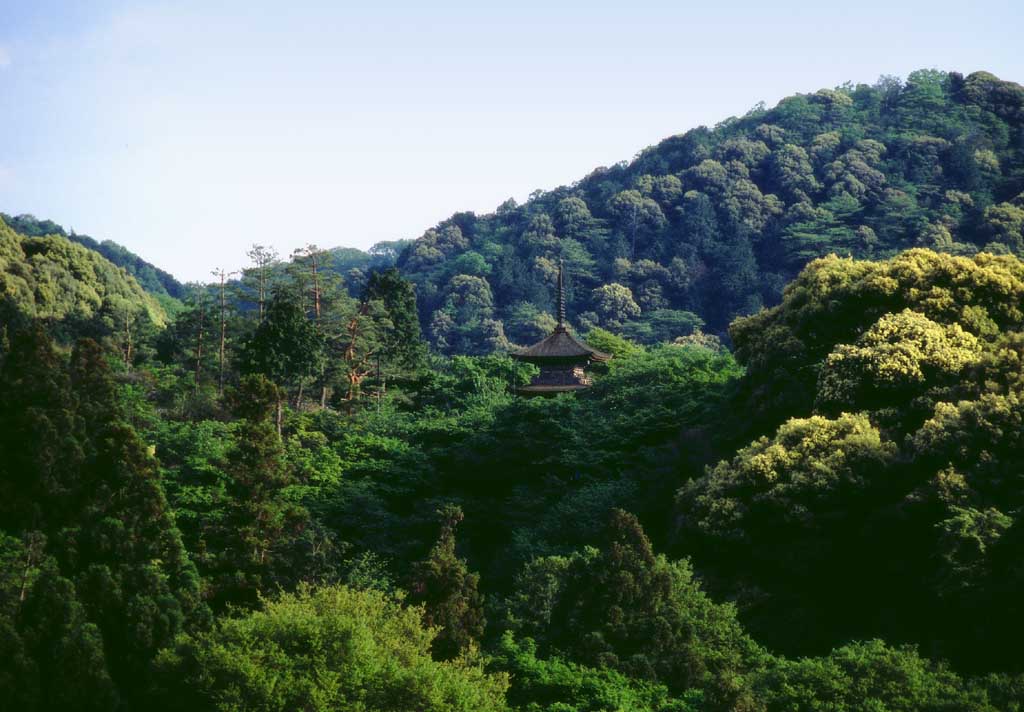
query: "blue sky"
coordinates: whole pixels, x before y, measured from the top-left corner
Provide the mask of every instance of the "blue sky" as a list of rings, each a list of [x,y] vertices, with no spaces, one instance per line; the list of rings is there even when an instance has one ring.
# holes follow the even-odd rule
[[[990,71],[1006,79],[1024,82],[1024,56],[1020,42],[1024,5],[1018,2],[644,2],[438,2],[190,1],[163,2],[0,0],[0,212],[36,214],[101,239],[113,239],[183,279],[206,279],[213,267],[238,268],[251,243],[273,244],[283,255],[303,244],[367,246],[381,240],[414,237],[457,210],[491,211],[505,199],[572,182],[598,166],[612,164],[669,135],[744,113],[760,100],[772,104],[786,95],[925,68]]]

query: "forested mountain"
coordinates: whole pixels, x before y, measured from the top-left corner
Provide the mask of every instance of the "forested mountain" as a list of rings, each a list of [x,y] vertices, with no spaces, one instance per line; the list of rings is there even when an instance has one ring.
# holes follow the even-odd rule
[[[782,288],[811,258],[830,254],[883,258],[916,245],[963,255],[985,250],[1021,252],[1024,241],[1024,88],[980,71],[970,76],[922,69],[903,81],[886,76],[873,86],[851,84],[785,99],[773,108],[756,107],[743,117],[727,119],[712,129],[698,128],[643,150],[633,161],[597,170],[571,186],[534,194],[524,206],[508,201],[490,215],[458,213],[428,231],[400,256],[399,267],[417,285],[422,321],[434,346],[447,353],[481,353],[499,345],[531,343],[550,326],[557,259],[564,259],[569,275],[570,315],[582,330],[599,325],[648,343],[685,334],[703,323],[705,331],[723,333],[732,318],[779,302]]]
[[[155,298],[141,288],[134,278],[98,253],[57,234],[40,237],[27,237],[17,233],[0,218],[0,296],[8,297],[17,309],[29,317],[46,321],[71,337],[89,334],[97,336],[138,324],[137,328],[164,327],[168,315]]]
[[[43,237],[53,235],[59,235],[79,244],[99,254],[134,277],[144,289],[154,295],[181,299],[185,293],[184,286],[170,274],[147,262],[121,245],[109,240],[99,241],[87,235],[66,232],[63,227],[49,220],[41,220],[32,215],[10,216],[0,212],[0,218],[18,233],[28,237]]]
[[[371,274],[357,299],[342,282],[315,277],[306,258],[271,290],[263,309],[217,309],[200,293],[163,333],[145,333],[133,359],[121,358],[118,338],[57,350],[39,320],[7,318],[0,355],[0,694],[24,710],[141,710],[444,710],[703,712],[866,710],[998,712],[1024,704],[1020,566],[1024,262],[1011,255],[954,256],[918,248],[878,262],[832,257],[813,261],[786,290],[781,305],[732,324],[735,356],[712,336],[695,335],[648,347],[596,328],[586,338],[614,356],[586,392],[523,400],[509,388],[530,378],[532,368],[500,354],[426,359],[415,314],[415,291],[394,269]]]
[[[366,253],[303,247],[288,262],[255,244],[243,276],[188,291],[179,310],[167,316],[125,271],[62,236],[23,237],[0,221],[0,702],[27,712],[239,712],[452,712],[1019,712],[1024,706],[1024,294],[1021,88],[989,77],[922,72],[907,79],[787,99],[778,107],[664,142],[633,161],[487,217],[457,216],[411,245],[383,244]],[[546,399],[516,396],[536,367],[508,357],[504,325],[525,342],[551,326],[548,276],[560,257],[570,268],[580,338],[614,358],[591,366],[592,387]]]

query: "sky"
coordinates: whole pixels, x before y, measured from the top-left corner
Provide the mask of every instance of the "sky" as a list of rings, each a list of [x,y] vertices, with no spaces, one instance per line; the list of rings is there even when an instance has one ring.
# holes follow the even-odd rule
[[[1015,1],[703,2],[400,2],[181,0],[158,2],[111,0],[0,0],[0,213],[30,213],[100,239],[114,240],[183,280],[209,280],[211,269],[246,266],[245,252],[254,242],[275,247],[282,256],[303,245],[368,247],[379,241],[415,237],[456,211],[489,212],[510,196],[521,202],[533,191],[573,183],[597,167],[628,159],[663,138],[745,113],[761,100],[770,106],[788,95],[927,68],[990,73],[1024,83],[1024,55],[1020,40],[1024,3]]]

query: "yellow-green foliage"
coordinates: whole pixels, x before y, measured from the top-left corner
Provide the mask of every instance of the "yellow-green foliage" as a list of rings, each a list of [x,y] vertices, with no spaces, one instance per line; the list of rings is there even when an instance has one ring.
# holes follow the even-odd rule
[[[180,688],[164,698],[169,709],[252,710],[290,712],[294,710],[370,712],[481,712],[505,710],[506,674],[485,674],[480,664],[463,658],[449,662],[435,662],[429,648],[437,630],[423,627],[420,607],[405,607],[382,591],[360,591],[341,586],[311,590],[305,587],[266,603],[264,609],[239,618],[221,619],[214,631],[180,639],[176,649],[165,651],[158,664]]]
[[[760,518],[768,514],[787,524],[812,528],[816,511],[841,506],[842,493],[864,488],[870,477],[892,463],[897,453],[896,445],[884,439],[865,414],[843,414],[833,420],[818,416],[787,421],[772,438],[762,437],[741,450],[730,460],[723,461],[709,471],[707,478],[689,483],[678,494],[691,519],[691,525],[729,539],[743,539],[747,534],[745,521],[756,510]]]
[[[828,355],[818,385],[818,403],[850,407],[862,405],[864,400],[861,394],[873,388],[901,390],[922,385],[930,378],[954,376],[979,359],[982,350],[978,339],[955,323],[947,325],[939,324],[908,308],[901,313],[885,315],[860,337],[855,345],[841,344]]]
[[[991,669],[1004,663],[1000,652],[1020,638],[1019,607],[1024,455],[1024,263],[1013,256],[982,254],[967,258],[916,249],[879,263],[828,257],[811,263],[787,289],[781,306],[735,322],[732,331],[739,357],[748,367],[739,406],[753,416],[752,433],[764,435],[679,490],[677,517],[681,541],[695,541],[750,575],[753,587],[796,597],[801,613],[780,623],[781,609],[758,607],[752,624],[787,642],[794,640],[791,620],[809,621],[801,635],[852,639],[894,626],[966,668]],[[934,626],[937,620],[950,622],[943,631]],[[972,616],[984,608],[985,622]]]
[[[113,313],[121,314],[127,310],[135,314],[145,314],[154,325],[163,326],[166,321],[166,312],[155,299],[144,291],[132,277],[97,253],[58,235],[31,238],[18,235],[0,219],[0,296],[11,297],[21,310],[33,317],[58,321],[68,318],[86,320],[93,318],[105,306]]]
[[[739,359],[752,368],[779,356],[780,343],[792,356],[815,356],[841,339],[850,343],[866,328],[886,314],[909,308],[934,321],[942,323],[960,322],[967,331],[978,334],[1020,323],[1024,317],[1024,262],[1013,256],[982,253],[969,258],[915,248],[886,261],[873,262],[828,256],[811,262],[786,289],[781,305],[749,317],[737,319],[730,328]]]
[[[730,328],[738,360],[746,366],[757,401],[754,407],[772,421],[781,422],[780,415],[805,412],[816,402],[827,409],[871,410],[892,405],[889,393],[879,401],[872,392],[894,388],[907,396],[910,383],[942,388],[962,370],[978,360],[1000,334],[1020,330],[1024,319],[1024,262],[1013,256],[982,253],[969,258],[915,248],[886,261],[872,262],[831,256],[814,261],[787,287],[781,305],[735,321]]]

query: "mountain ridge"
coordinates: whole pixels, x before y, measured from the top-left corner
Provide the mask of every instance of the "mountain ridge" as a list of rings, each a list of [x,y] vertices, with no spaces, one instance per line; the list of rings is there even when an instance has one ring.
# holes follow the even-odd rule
[[[142,287],[154,295],[177,299],[182,299],[185,295],[185,286],[170,273],[154,265],[118,243],[108,240],[100,241],[88,235],[77,233],[73,230],[67,231],[60,225],[51,220],[38,218],[30,214],[21,214],[13,216],[0,212],[0,219],[17,232],[27,237],[43,237],[51,235],[58,235],[96,252],[114,264],[123,268],[136,279]]]
[[[783,287],[809,260],[832,253],[861,258],[883,258],[919,245],[964,255],[983,250],[1021,253],[1024,244],[1024,88],[983,71],[968,75],[921,69],[902,80],[885,76],[873,85],[851,84],[788,97],[769,109],[759,106],[744,115],[672,136],[639,152],[634,160],[596,169],[576,183],[533,194],[523,206],[510,199],[487,215],[459,211],[426,232],[399,255],[398,266],[417,286],[422,322],[435,348],[446,353],[480,353],[536,340],[551,326],[556,261],[566,261],[570,315],[580,330],[600,326],[648,343],[675,338],[701,327],[723,335],[731,319],[779,302]]]
[[[155,296],[144,290],[133,276],[98,253],[59,234],[32,237],[19,234],[0,217],[0,298],[9,301],[17,311],[31,318],[40,319],[60,325],[61,329],[76,336],[86,333],[103,336],[123,327],[126,319],[133,325],[140,319],[156,327],[165,326],[169,316]]]

